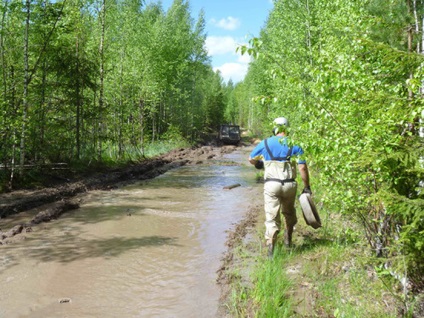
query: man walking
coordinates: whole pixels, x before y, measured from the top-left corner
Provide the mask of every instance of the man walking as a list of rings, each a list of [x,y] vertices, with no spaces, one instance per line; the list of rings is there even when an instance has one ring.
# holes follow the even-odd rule
[[[304,193],[312,193],[310,188],[308,168],[305,161],[302,157],[303,153],[303,149],[299,146],[290,144],[287,137],[289,124],[287,119],[283,117],[279,117],[274,120],[273,136],[263,140],[254,148],[249,157],[249,162],[259,169],[264,168],[264,207],[266,219],[265,224],[265,237],[268,249],[268,257],[272,258],[277,238],[281,225],[280,208],[285,220],[285,225],[284,242],[286,246],[291,246],[293,229],[297,221],[295,206],[295,201],[297,188],[296,177],[296,165],[291,159],[296,156],[301,179],[304,185]]]

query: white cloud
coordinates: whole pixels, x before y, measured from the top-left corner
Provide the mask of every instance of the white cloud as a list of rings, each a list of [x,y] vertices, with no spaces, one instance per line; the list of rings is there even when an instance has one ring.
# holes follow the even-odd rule
[[[248,68],[248,64],[236,63],[226,63],[218,67],[215,67],[214,70],[215,71],[219,70],[225,82],[228,82],[230,79],[235,83],[239,82],[243,80],[247,72]]]
[[[238,42],[233,37],[229,36],[210,36],[206,38],[205,44],[209,55],[210,56],[227,54],[230,53],[234,55],[237,54],[241,55],[238,51],[236,54],[236,48],[243,44]],[[249,56],[246,54],[239,58],[243,60],[248,60]]]
[[[246,53],[243,55],[239,55],[238,60],[238,62],[245,64],[249,64],[251,61],[251,56]]]
[[[211,36],[206,38],[206,48],[210,56],[216,55],[220,55],[230,53],[235,53],[236,48],[238,45],[235,40],[235,39],[229,36],[219,37],[215,36]]]
[[[226,59],[226,62],[219,66],[214,67],[214,71],[219,70],[223,78],[227,83],[231,78],[234,83],[236,83],[243,80],[246,74],[248,69],[248,65],[251,60],[250,56],[247,54],[241,55],[240,52],[236,52],[236,48],[240,45],[233,37],[227,36],[211,36],[206,38],[206,48],[208,52],[209,56],[222,56],[218,59]]]
[[[211,19],[210,22],[214,25],[220,28],[227,30],[236,30],[241,24],[240,20],[231,16],[227,17],[218,21],[215,19]]]

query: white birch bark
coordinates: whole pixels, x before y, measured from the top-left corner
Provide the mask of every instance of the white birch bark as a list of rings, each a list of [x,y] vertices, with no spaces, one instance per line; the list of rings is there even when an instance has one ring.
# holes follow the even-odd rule
[[[26,16],[25,23],[24,46],[24,77],[23,100],[22,125],[21,137],[20,142],[20,172],[22,173],[25,162],[26,146],[26,129],[27,129],[26,125],[28,118],[28,97],[29,75],[29,38],[28,40],[29,35],[30,15],[30,0],[26,0],[25,5],[25,10]]]

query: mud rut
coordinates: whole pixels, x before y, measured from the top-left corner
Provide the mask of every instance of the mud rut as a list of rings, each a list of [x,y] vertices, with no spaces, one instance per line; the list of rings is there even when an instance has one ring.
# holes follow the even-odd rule
[[[77,178],[58,184],[54,187],[31,190],[20,190],[0,195],[0,219],[16,213],[37,210],[36,214],[26,222],[7,229],[0,229],[0,245],[11,244],[25,238],[25,233],[32,231],[32,227],[39,226],[44,222],[59,218],[63,213],[79,208],[79,201],[75,197],[79,194],[95,190],[110,190],[142,180],[154,178],[171,169],[185,165],[208,164],[209,160],[216,159],[243,147],[251,146],[249,144],[243,144],[238,147],[234,146],[205,146],[189,149],[178,149],[154,159],[145,160],[139,164],[91,175],[83,178]],[[258,200],[257,204],[249,207],[242,218],[227,231],[226,251],[221,258],[221,264],[217,271],[216,281],[221,290],[220,305],[218,312],[218,317],[229,317],[228,310],[225,305],[231,297],[231,287],[232,283],[243,284],[248,288],[252,283],[249,275],[254,263],[246,265],[246,259],[241,259],[236,250],[242,247],[251,259],[256,259],[262,252],[258,245],[257,229],[262,221],[262,201]],[[302,308],[298,308],[299,312],[303,314],[314,307],[314,301],[316,297],[308,284],[304,283],[299,286],[298,290],[293,291],[293,298],[305,299]],[[287,269],[291,277],[295,280],[301,279],[293,266]],[[255,314],[254,304],[247,304],[247,310],[252,318]],[[300,227],[298,235],[302,236],[307,234]],[[239,272],[239,277],[233,277],[235,268]],[[241,273],[238,269],[242,269]]]
[[[53,187],[49,187],[33,190],[19,190],[4,194],[0,194],[0,219],[10,215],[31,210],[36,210],[37,214],[26,222],[7,229],[0,229],[0,245],[13,243],[25,238],[25,232],[31,232],[33,227],[60,217],[63,213],[79,208],[79,201],[75,197],[79,194],[99,189],[104,190],[111,190],[120,186],[143,180],[154,178],[173,168],[185,165],[208,164],[208,160],[215,159],[232,152],[239,147],[233,146],[204,146],[190,149],[178,149],[154,159],[150,159],[131,166],[95,174],[82,178],[76,177],[72,180],[68,180]],[[258,213],[261,208],[260,204],[246,211],[245,217],[232,227],[228,232],[228,238],[226,242],[227,250],[223,256],[221,265],[217,272],[217,282],[221,289],[221,302],[224,303],[228,298],[231,284],[233,280],[230,273],[233,265],[238,262],[234,252],[235,247],[239,246],[254,229],[258,220]],[[220,311],[220,316],[226,316],[225,309],[222,305]],[[249,145],[239,145],[243,147]]]
[[[209,160],[220,157],[237,149],[237,146],[203,146],[194,148],[180,148],[153,159],[149,159],[141,162],[121,169],[116,169],[90,175],[86,177],[76,177],[72,180],[63,178],[62,182],[53,187],[46,187],[41,189],[27,190],[18,190],[8,193],[0,194],[0,219],[7,217],[7,216],[33,209],[39,210],[38,214],[33,218],[27,222],[16,226],[10,229],[0,229],[0,245],[12,243],[14,236],[23,232],[30,231],[32,226],[58,218],[62,214],[70,210],[79,209],[79,201],[73,197],[79,194],[88,192],[92,190],[111,190],[121,186],[142,180],[155,178],[169,170],[180,166],[187,165],[207,164]],[[248,145],[242,144],[238,147],[243,147]]]

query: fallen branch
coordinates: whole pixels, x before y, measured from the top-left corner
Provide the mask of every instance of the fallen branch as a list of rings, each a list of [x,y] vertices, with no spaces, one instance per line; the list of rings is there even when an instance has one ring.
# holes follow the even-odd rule
[[[226,186],[222,189],[232,190],[231,189],[241,186],[241,184],[237,183],[238,184],[228,185],[230,186]]]

